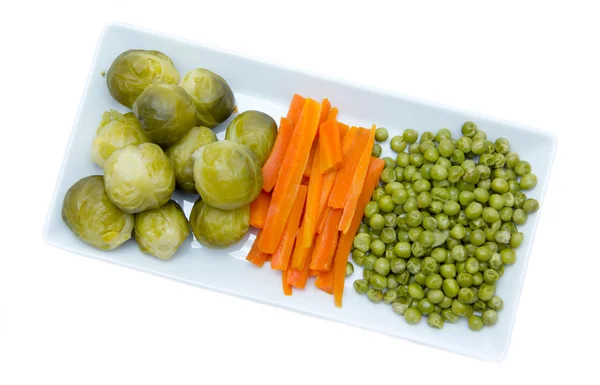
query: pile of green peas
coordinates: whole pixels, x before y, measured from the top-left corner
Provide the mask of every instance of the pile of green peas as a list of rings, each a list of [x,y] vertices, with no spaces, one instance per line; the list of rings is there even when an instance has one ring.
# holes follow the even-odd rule
[[[537,183],[537,177],[531,173],[531,165],[513,152],[507,139],[499,138],[493,142],[471,121],[463,123],[461,138],[453,139],[450,130],[443,128],[436,133],[426,131],[420,136],[413,128],[391,138],[390,145],[397,158],[386,157],[380,185],[373,191],[372,199],[365,207],[363,221],[353,242],[352,260],[363,269],[363,278],[354,281],[354,288],[374,303],[386,303],[409,324],[418,324],[424,315],[432,328],[442,328],[446,322],[455,323],[462,317],[467,318],[469,329],[476,331],[496,323],[504,302],[496,293],[496,284],[504,273],[505,266],[516,262],[516,251],[525,238],[516,226],[525,224],[529,215],[539,210],[539,201],[527,197],[523,191],[533,189]],[[385,128],[379,127],[374,135],[378,142],[385,142],[390,136]],[[372,155],[380,158],[382,147],[375,142]]]

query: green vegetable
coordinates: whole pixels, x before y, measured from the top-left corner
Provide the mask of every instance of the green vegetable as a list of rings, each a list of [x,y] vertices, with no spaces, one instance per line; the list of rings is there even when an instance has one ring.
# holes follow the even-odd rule
[[[467,137],[472,137],[476,134],[477,130],[477,126],[474,122],[470,121],[466,121],[463,125],[461,129],[462,134]]]
[[[225,139],[233,141],[249,147],[256,156],[261,167],[265,162],[269,156],[274,145],[277,134],[277,125],[272,117],[262,112],[250,110],[237,115],[231,122],[227,128]]]
[[[458,299],[454,299],[451,306],[452,312],[453,312],[457,315],[463,317],[470,317],[473,313],[473,308],[471,305],[462,303]]]
[[[197,118],[199,124],[207,127],[212,128],[223,122],[233,113],[235,106],[235,101],[233,93],[226,81],[220,76],[206,69],[198,68],[187,73],[183,78],[180,85],[190,95],[194,105]]]
[[[390,262],[385,258],[378,258],[374,265],[374,271],[379,274],[383,276],[387,276],[389,274],[390,270]]]
[[[388,138],[388,133],[387,129],[383,127],[380,127],[376,129],[375,134],[375,140],[379,142],[383,142],[387,140]]]
[[[202,147],[194,153],[194,178],[197,191],[205,202],[210,205],[223,210],[229,210],[239,208],[249,204],[258,196],[262,188],[263,180],[262,170],[254,153],[246,146],[230,141],[220,141]]]
[[[400,315],[404,315],[406,311],[407,310],[408,310],[412,303],[412,298],[404,297],[400,297],[395,300],[392,304],[392,309],[396,314]]]
[[[482,321],[485,326],[492,326],[496,324],[498,320],[498,317],[496,311],[492,309],[486,309],[488,310],[484,310],[481,317]]]
[[[446,321],[452,323],[456,323],[460,318],[460,316],[456,315],[451,309],[447,308],[443,310],[442,309],[441,315],[444,319]]]
[[[353,274],[354,270],[354,267],[352,263],[351,262],[347,262],[346,267],[346,272],[345,276],[347,277]]]
[[[488,302],[487,300],[487,307],[496,311],[501,311],[503,308],[503,300],[498,296],[494,295]]]
[[[421,313],[418,309],[411,307],[407,309],[406,309],[404,313],[404,317],[406,322],[411,325],[415,325],[419,323],[420,322],[422,318],[422,314]]]
[[[135,145],[149,142],[149,139],[142,129],[137,119],[133,113],[122,114],[115,110],[111,110],[103,113],[101,122],[96,131],[96,136],[92,143],[92,159],[99,167],[104,167],[106,161],[115,151],[128,145]]]
[[[417,308],[422,315],[428,315],[434,312],[434,307],[436,306],[427,299],[428,298],[422,298],[418,303]]]
[[[78,237],[92,246],[102,250],[111,250],[126,242],[131,236],[134,225],[134,216],[122,211],[110,201],[105,191],[105,185],[102,176],[89,176],[81,179],[70,187],[63,200],[62,213],[62,219],[72,232]]]
[[[237,242],[243,238],[249,228],[250,211],[248,205],[229,210],[223,210],[209,205],[200,198],[195,202],[190,215],[190,222],[194,235],[199,242],[207,246],[223,248]]]
[[[380,145],[378,143],[374,143],[373,146],[372,150],[371,155],[377,158],[379,158],[380,157],[382,153],[382,149]]]
[[[353,284],[355,290],[360,294],[364,294],[368,291],[369,287],[369,283],[364,279],[357,279],[359,280],[355,280]]]
[[[366,293],[369,300],[374,303],[380,303],[383,299],[383,295],[381,290],[377,290],[373,288],[369,288]]]
[[[478,331],[482,329],[484,325],[484,324],[481,317],[476,315],[471,315],[468,320],[468,325],[470,329],[474,331]]]
[[[190,227],[188,222],[182,209],[178,204],[171,200],[161,207],[144,211],[135,215],[134,235],[139,247],[142,252],[150,254],[163,260],[170,259],[175,253],[188,236],[190,232]]]
[[[406,142],[410,144],[411,144],[416,142],[418,138],[418,134],[415,130],[411,129],[406,129],[403,134],[403,136]]]
[[[394,290],[387,290],[383,295],[383,302],[386,304],[391,304],[396,300],[398,296],[396,291]]]

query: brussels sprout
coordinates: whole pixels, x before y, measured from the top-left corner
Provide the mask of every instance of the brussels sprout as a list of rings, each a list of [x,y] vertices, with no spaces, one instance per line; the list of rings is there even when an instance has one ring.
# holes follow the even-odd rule
[[[166,153],[170,159],[174,168],[177,188],[189,192],[196,192],[195,184],[193,174],[194,159],[192,158],[193,153],[203,146],[217,141],[217,137],[213,131],[205,127],[194,127],[182,138],[166,150]]]
[[[254,153],[246,146],[230,141],[225,140],[207,145],[194,152],[194,178],[197,191],[205,202],[210,205],[223,210],[235,209],[251,203],[259,194],[262,188],[263,182],[262,170]]]
[[[254,153],[257,157],[261,166],[264,164],[271,152],[277,135],[277,125],[273,118],[262,112],[249,110],[239,114],[229,125],[226,132],[226,139],[248,146]]]
[[[169,201],[175,187],[175,179],[173,167],[168,157],[158,145],[151,143],[145,143],[138,145],[130,145],[114,152],[104,165],[104,177],[106,192],[110,200],[122,210],[129,213],[137,213],[149,209],[158,208]]]
[[[172,144],[183,137],[196,123],[195,108],[189,95],[179,86],[172,84],[158,84],[147,87],[144,91],[136,100],[133,106],[134,113],[138,118],[142,128],[149,137],[152,142],[162,145],[168,145]]]
[[[158,83],[175,84],[179,83],[180,79],[180,75],[169,57],[158,51],[144,50],[128,50],[119,55],[113,62],[106,75],[107,83],[110,94],[117,101],[126,107],[131,108],[137,98],[149,85]]]
[[[102,176],[88,176],[75,183],[67,192],[63,201],[62,218],[71,231],[85,242],[101,250],[112,250],[130,239],[134,223],[134,216],[122,211],[110,201],[105,191],[105,184]]]
[[[148,210],[135,215],[134,235],[141,251],[150,254],[163,260],[170,259],[185,240],[190,233],[189,224],[181,207],[175,202],[171,200],[159,208]]]
[[[233,93],[226,81],[220,76],[206,69],[198,68],[187,73],[183,78],[180,84],[191,96],[196,108],[196,112],[199,124],[207,127],[212,128],[223,122],[232,114],[235,107],[235,101]]]
[[[103,168],[106,161],[114,151],[131,144],[141,144],[149,141],[147,135],[143,132],[137,119],[133,113],[122,114],[115,110],[111,110],[103,113],[101,122],[97,130],[96,136],[93,141],[92,146],[92,160],[99,166]]]
[[[226,247],[240,240],[249,229],[250,210],[248,205],[243,206],[232,210],[222,210],[211,206],[202,201],[200,197],[195,203],[192,209],[190,217],[190,222],[194,235],[199,242],[205,245],[213,247]]]

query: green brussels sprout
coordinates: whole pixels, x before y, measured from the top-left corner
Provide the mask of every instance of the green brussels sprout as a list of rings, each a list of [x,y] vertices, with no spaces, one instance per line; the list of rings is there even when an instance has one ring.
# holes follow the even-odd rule
[[[214,207],[224,210],[236,209],[251,203],[260,193],[263,183],[263,176],[261,168],[255,155],[248,147],[234,142],[225,140],[213,143],[202,147],[194,153],[194,177],[196,189],[206,203]]]
[[[114,152],[104,165],[104,177],[106,192],[110,200],[122,210],[129,213],[138,213],[149,209],[158,208],[168,202],[175,188],[175,179],[173,167],[169,159],[164,152],[158,145],[151,143],[145,143],[138,145],[130,145]]]
[[[196,108],[196,114],[200,125],[212,128],[223,122],[233,113],[235,106],[235,101],[233,93],[226,81],[220,76],[206,69],[198,68],[187,73],[183,78],[180,84],[191,96]]]
[[[134,103],[133,108],[135,114],[139,120],[141,126],[144,131],[154,143],[162,145],[170,145],[182,138],[196,123],[195,108],[189,95],[179,86],[172,84],[156,84],[146,88]]]
[[[177,84],[180,80],[180,75],[169,57],[159,51],[143,50],[128,50],[119,55],[113,62],[106,75],[109,92],[114,99],[126,107],[131,108],[137,98],[149,85],[161,83],[170,84]]]
[[[63,201],[62,214],[62,219],[75,235],[87,243],[101,250],[111,250],[119,246],[131,238],[134,222],[134,216],[122,211],[110,201],[105,191],[105,184],[102,176],[89,176],[79,180],[68,190]]]
[[[190,231],[188,222],[182,209],[176,202],[171,200],[161,207],[141,212],[135,215],[134,235],[141,251],[150,254],[163,260],[170,259],[189,235]]]
[[[226,132],[226,139],[248,146],[254,153],[257,157],[261,166],[262,166],[269,156],[274,145],[277,134],[277,125],[273,118],[262,112],[250,110],[239,114],[229,125]]]
[[[192,156],[197,150],[203,146],[217,141],[217,137],[213,131],[205,127],[194,127],[182,138],[166,150],[166,152],[174,167],[176,182],[177,187],[187,192],[196,192],[195,184],[193,175],[194,159]]]
[[[114,109],[103,113],[101,122],[97,130],[96,136],[93,141],[92,146],[92,159],[98,166],[103,167],[106,161],[114,151],[131,144],[139,144],[149,142],[147,135],[143,132],[137,119],[133,113],[122,114]]]
[[[199,198],[195,203],[192,209],[190,217],[190,222],[194,235],[199,242],[207,246],[224,248],[240,240],[245,235],[249,228],[250,211],[249,204],[232,210],[222,210],[209,205]]]

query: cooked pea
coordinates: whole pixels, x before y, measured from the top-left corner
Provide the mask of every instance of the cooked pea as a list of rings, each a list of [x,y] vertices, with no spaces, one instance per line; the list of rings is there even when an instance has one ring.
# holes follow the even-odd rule
[[[378,158],[381,156],[382,150],[381,146],[377,143],[374,143],[373,146],[371,155],[377,158]]]
[[[470,329],[474,331],[478,331],[482,329],[484,326],[483,322],[481,317],[476,315],[471,315],[468,319],[468,325]]]
[[[491,207],[485,207],[482,212],[482,218],[488,223],[493,223],[499,220],[499,214],[497,210]]]
[[[431,148],[435,148],[435,143],[431,140],[423,140],[423,136],[418,147],[420,153],[423,154],[425,153],[427,149]]]
[[[369,288],[366,293],[369,300],[374,303],[380,303],[383,299],[383,294],[381,290],[377,290],[373,288]]]
[[[514,209],[512,219],[515,224],[518,225],[524,225],[527,220],[527,214],[524,209],[519,208],[515,210]]]
[[[428,315],[434,312],[434,307],[436,306],[432,303],[426,298],[422,298],[419,302],[417,308],[423,315]]]
[[[451,278],[448,278],[443,281],[442,285],[442,289],[445,295],[452,298],[456,297],[460,288],[459,284],[458,283],[455,279]]]
[[[448,254],[447,250],[442,247],[437,247],[432,250],[431,249],[430,256],[438,263],[443,263],[446,259],[448,255]]]
[[[466,137],[472,137],[476,134],[477,130],[477,126],[474,122],[470,121],[466,121],[463,125],[461,129],[462,134]]]
[[[384,188],[380,186],[378,186],[373,192],[372,197],[372,201],[373,201],[377,202],[379,199],[385,195],[386,195],[385,192]]]
[[[423,154],[423,159],[431,163],[435,163],[439,158],[440,154],[437,148],[435,147],[428,147]]]
[[[452,312],[454,312],[457,316],[466,317],[470,317],[473,313],[473,308],[471,305],[462,303],[458,299],[454,299],[451,306]]]
[[[441,157],[437,160],[436,165],[439,165],[447,169],[448,171],[452,165],[451,161],[447,158],[443,157]]]
[[[409,128],[410,129],[406,129],[403,133],[403,136],[406,142],[411,143],[411,144],[417,141],[418,137],[418,135],[417,131],[414,130]]]
[[[520,184],[520,188],[524,190],[529,190],[534,188],[537,184],[537,177],[535,174],[527,173],[521,177]]]
[[[517,175],[522,176],[531,172],[531,165],[526,161],[519,161],[514,165],[514,170]]]
[[[436,261],[431,257],[426,257],[422,260],[420,272],[423,272],[426,276],[432,274],[437,270],[438,266]]]
[[[511,234],[510,245],[511,248],[515,248],[519,247],[522,243],[524,239],[524,237],[523,233],[519,232],[516,232]]]
[[[421,313],[420,312],[417,308],[413,307],[410,307],[404,311],[404,318],[407,323],[411,325],[415,325],[419,323],[421,321],[422,317]]]
[[[365,257],[363,266],[365,270],[372,270],[374,269],[374,265],[377,260],[377,257],[373,255],[369,255]]]
[[[488,301],[487,302],[487,307],[496,311],[501,311],[503,308],[503,301],[499,296],[495,295]]]
[[[370,250],[371,238],[369,234],[363,233],[361,233],[356,235],[353,242],[353,246],[357,249],[358,249],[366,253],[366,252]]]
[[[452,183],[456,183],[461,180],[465,173],[465,170],[461,167],[456,165],[452,165],[448,170],[447,175],[447,180]]]

